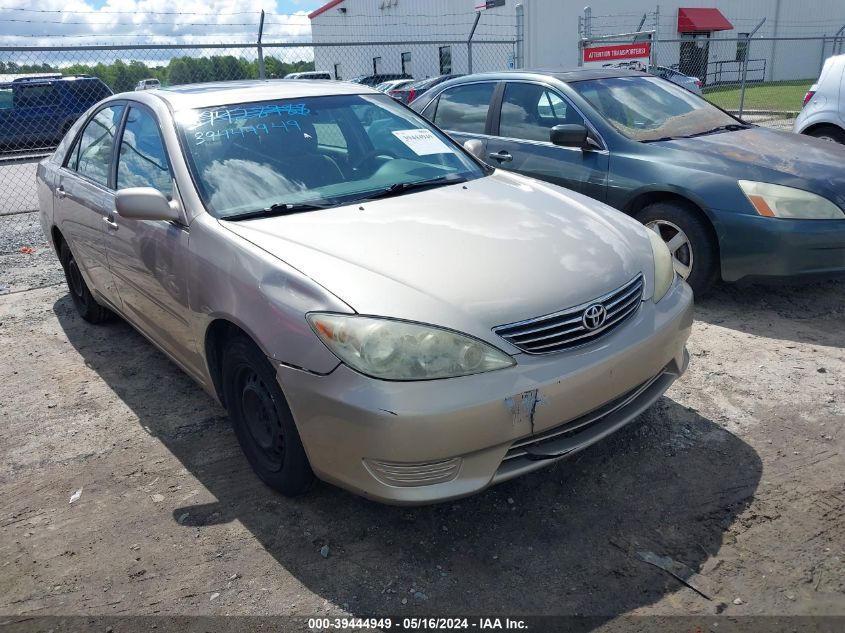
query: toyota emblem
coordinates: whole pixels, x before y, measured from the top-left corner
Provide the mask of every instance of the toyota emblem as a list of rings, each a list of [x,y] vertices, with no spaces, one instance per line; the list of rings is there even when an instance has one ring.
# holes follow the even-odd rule
[[[587,330],[595,330],[601,327],[605,323],[607,316],[606,308],[601,304],[594,304],[586,308],[583,314],[582,323]]]

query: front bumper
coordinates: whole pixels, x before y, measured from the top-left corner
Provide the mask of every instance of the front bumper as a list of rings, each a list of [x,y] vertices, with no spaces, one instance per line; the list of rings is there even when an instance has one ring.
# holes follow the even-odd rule
[[[454,379],[414,382],[394,382],[371,379],[341,365],[329,375],[321,376],[279,365],[278,378],[287,399],[313,470],[322,479],[378,501],[395,504],[422,504],[462,497],[547,464],[590,445],[624,425],[650,406],[682,372],[689,360],[684,347],[692,325],[692,294],[687,284],[676,282],[661,302],[643,301],[636,315],[616,331],[584,348],[544,356],[516,355],[517,365],[508,369]]]
[[[845,272],[845,220],[799,220],[768,218],[760,216],[724,212],[720,214],[720,229],[719,242],[721,254],[722,280],[735,281],[748,277],[784,277],[802,275],[825,275]]]

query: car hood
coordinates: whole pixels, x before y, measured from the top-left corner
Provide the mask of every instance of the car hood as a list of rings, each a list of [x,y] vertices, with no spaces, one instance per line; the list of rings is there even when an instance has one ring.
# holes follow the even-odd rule
[[[738,179],[766,182],[799,188],[821,195],[837,203],[841,208],[845,209],[845,147],[805,136],[759,127],[686,139],[678,139],[652,145],[685,152],[694,163],[696,168],[730,174]],[[677,161],[678,156],[666,156],[666,160]]]
[[[588,301],[617,288],[641,272],[646,276],[646,297],[651,293],[653,270],[651,247],[643,226],[612,208],[576,193],[516,175],[498,172],[488,177],[385,199],[287,216],[234,222],[220,221],[223,226],[303,272],[361,313],[419,321],[457,329],[490,340],[491,327],[553,312]]]

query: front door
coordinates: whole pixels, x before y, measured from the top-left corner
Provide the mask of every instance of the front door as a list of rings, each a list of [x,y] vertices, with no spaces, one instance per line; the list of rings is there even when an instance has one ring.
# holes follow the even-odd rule
[[[186,226],[174,222],[122,219],[112,206],[110,221],[106,224],[108,234],[106,242],[109,265],[117,286],[125,315],[177,360],[197,374],[201,363],[190,325],[187,258],[189,233]],[[147,109],[132,104],[127,115],[117,154],[116,190],[134,187],[152,187],[171,199],[174,195],[172,173],[155,115]]]
[[[557,146],[550,142],[550,129],[557,125],[570,124],[587,125],[583,117],[567,99],[551,88],[540,84],[513,81],[505,83],[498,120],[498,130],[494,130],[494,136],[487,141],[488,161],[495,166],[559,185],[603,201],[606,197],[607,176],[609,161],[607,152]]]

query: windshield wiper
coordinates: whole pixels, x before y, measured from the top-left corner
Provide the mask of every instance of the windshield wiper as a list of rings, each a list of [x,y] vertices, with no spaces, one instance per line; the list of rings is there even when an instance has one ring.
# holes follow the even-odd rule
[[[639,142],[643,143],[648,143],[661,142],[675,140],[679,138],[684,138],[686,137],[667,136],[654,139],[646,139]]]
[[[274,204],[267,208],[235,215],[225,216],[219,219],[231,221],[236,221],[285,215],[329,208],[336,205],[334,204],[304,203],[287,203],[282,202]]]
[[[708,130],[687,135],[668,136],[652,139],[646,139],[639,142],[644,143],[651,143],[668,141],[680,139],[693,138],[708,135],[724,131],[736,131],[750,128],[753,126],[746,124],[740,124],[729,124],[721,126]]]
[[[747,129],[753,126],[746,124],[735,123],[737,124],[729,124],[713,128],[709,130],[688,135],[684,138],[691,138],[708,135],[724,131],[737,131]]]
[[[356,203],[371,200],[381,199],[400,195],[409,191],[445,185],[461,183],[467,181],[466,177],[449,175],[430,179],[412,182],[399,182],[391,185],[385,189],[368,194],[360,198],[351,201],[350,203]]]

